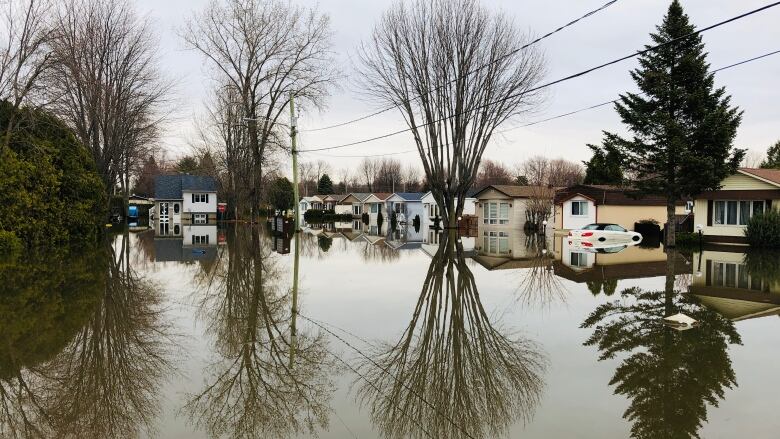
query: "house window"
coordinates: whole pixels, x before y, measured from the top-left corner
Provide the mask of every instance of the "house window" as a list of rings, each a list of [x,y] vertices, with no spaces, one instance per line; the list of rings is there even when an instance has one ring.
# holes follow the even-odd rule
[[[352,211],[354,215],[360,215],[362,212],[361,205],[357,204],[356,204],[352,206]]]
[[[570,255],[570,262],[571,266],[578,267],[587,267],[587,254],[580,252],[572,252]]]
[[[193,223],[196,224],[207,224],[208,218],[206,214],[194,214]]]
[[[192,201],[193,203],[197,203],[201,202],[208,203],[209,199],[209,194],[205,193],[206,194],[198,193],[193,193],[192,196]]]
[[[430,218],[434,218],[439,215],[439,211],[438,204],[432,203],[427,205],[429,216]]]
[[[694,202],[692,201],[686,201],[685,211],[686,213],[690,213],[693,212],[694,204]]]
[[[483,206],[483,224],[509,224],[509,203],[499,202],[486,202]]]
[[[402,213],[403,207],[403,203],[394,203],[394,207],[395,213],[399,214]]]
[[[763,200],[752,201],[720,200],[713,201],[713,225],[746,225],[750,218],[754,215],[763,213],[765,206]]]
[[[178,214],[180,210],[179,205],[178,203],[174,203],[174,214]]]
[[[378,213],[379,211],[379,204],[377,203],[372,203],[370,209],[371,213]]]
[[[486,252],[494,254],[509,254],[510,252],[509,247],[508,232],[490,231],[491,232],[485,231],[483,234],[483,247]]]
[[[571,216],[588,216],[588,201],[571,201]]]
[[[747,289],[758,291],[767,291],[768,287],[759,279],[755,279],[750,276],[745,264],[714,262],[712,264],[712,277],[708,281],[708,286],[714,286],[730,288]]]
[[[198,244],[209,244],[209,235],[193,235],[192,238],[192,243],[197,245]]]

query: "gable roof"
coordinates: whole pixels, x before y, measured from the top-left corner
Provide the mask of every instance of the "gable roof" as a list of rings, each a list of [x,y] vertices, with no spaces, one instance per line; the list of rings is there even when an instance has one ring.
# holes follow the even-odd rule
[[[392,195],[399,197],[405,201],[421,201],[425,193],[417,192],[397,192]]]
[[[555,204],[560,204],[574,196],[580,195],[593,201],[594,205],[616,205],[639,206],[666,206],[666,200],[664,197],[653,195],[647,195],[640,197],[636,194],[636,189],[628,187],[622,187],[611,185],[590,185],[580,184],[564,188],[556,191],[554,200]],[[679,201],[679,205],[684,204],[684,201]]]
[[[391,193],[374,193],[370,194],[382,201],[386,200],[388,198],[392,195],[394,195]]]
[[[473,195],[473,197],[479,198],[479,195],[490,189],[495,190],[511,198],[526,198],[537,197],[546,195],[552,198],[555,193],[555,188],[551,188],[544,186],[529,186],[507,185],[488,185],[477,191]]]
[[[738,172],[758,179],[776,186],[780,186],[780,169],[747,168],[739,168]]]
[[[363,201],[368,198],[371,194],[372,193],[351,193],[348,195],[350,195],[356,198],[357,200],[362,202]]]
[[[340,202],[348,196],[348,194],[331,194],[326,196],[325,195],[324,199],[327,200],[329,199],[338,202]]]
[[[215,179],[211,177],[185,174],[180,174],[176,175],[160,175],[155,177],[155,199],[183,199],[182,191],[193,191],[216,192],[217,188]]]

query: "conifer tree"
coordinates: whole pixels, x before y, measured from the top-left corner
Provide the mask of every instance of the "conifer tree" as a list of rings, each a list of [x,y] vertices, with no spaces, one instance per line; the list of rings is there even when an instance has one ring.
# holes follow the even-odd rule
[[[323,174],[321,178],[320,178],[318,182],[317,189],[318,194],[327,195],[334,193],[333,188],[333,182],[327,174]]]
[[[617,145],[614,135],[607,133],[603,141],[602,145],[587,145],[594,154],[589,161],[582,162],[586,168],[586,172],[584,180],[584,184],[622,185],[624,182],[624,175],[623,170],[624,160],[622,154]]]
[[[760,165],[761,168],[780,169],[780,141],[777,141],[774,145],[770,146],[767,151],[767,157]]]
[[[723,87],[716,88],[700,35],[681,38],[695,31],[679,2],[674,0],[661,24],[651,36],[653,45],[668,44],[639,56],[639,68],[630,73],[642,93],[625,93],[616,104],[616,110],[633,137],[626,140],[615,136],[625,156],[626,169],[633,174],[638,195],[658,195],[666,198],[668,231],[665,245],[675,246],[675,205],[685,197],[694,196],[704,191],[717,189],[724,178],[735,172],[745,152],[732,147],[742,114],[731,102]]]

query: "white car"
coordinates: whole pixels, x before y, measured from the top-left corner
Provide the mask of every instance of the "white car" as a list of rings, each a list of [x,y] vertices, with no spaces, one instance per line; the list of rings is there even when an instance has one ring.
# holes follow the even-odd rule
[[[581,229],[571,230],[568,235],[571,240],[579,240],[603,246],[636,245],[642,241],[642,236],[640,233],[628,231],[619,225],[606,223],[595,223],[584,226]]]

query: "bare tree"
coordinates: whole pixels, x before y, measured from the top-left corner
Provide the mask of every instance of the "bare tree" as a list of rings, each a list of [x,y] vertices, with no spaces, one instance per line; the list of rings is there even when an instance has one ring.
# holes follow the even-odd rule
[[[500,162],[488,159],[481,162],[478,174],[475,182],[474,187],[480,188],[489,185],[507,185],[514,184],[515,179],[509,168],[508,168]]]
[[[0,15],[0,29],[4,29],[4,34],[0,40],[0,101],[9,101],[14,111],[32,94],[37,94],[42,88],[41,76],[49,65],[51,55],[46,46],[51,36],[46,21],[51,5],[47,0],[8,1]],[[10,111],[11,117],[6,128],[6,136],[9,135],[14,123],[13,116],[16,112]]]
[[[309,189],[316,186],[316,182],[313,176],[313,167],[312,163],[308,162],[299,162],[299,171],[300,183],[302,187],[304,196],[309,196]]]
[[[533,47],[514,52],[528,40],[504,15],[489,12],[475,0],[416,0],[410,4],[398,3],[386,12],[374,30],[371,40],[362,46],[360,54],[364,66],[362,74],[367,92],[379,102],[398,106],[412,133],[433,195],[442,209],[445,225],[454,225],[463,208],[466,193],[472,186],[484,151],[496,128],[506,121],[535,107],[541,96],[532,90],[543,74],[543,58]]]
[[[259,207],[259,186],[262,180],[262,161],[265,156],[286,147],[282,140],[287,136],[283,126],[289,97],[294,95],[301,106],[321,106],[334,76],[331,48],[331,31],[328,17],[312,9],[297,7],[281,0],[213,0],[202,12],[193,16],[182,31],[182,36],[188,47],[201,53],[210,64],[217,85],[221,87],[227,84],[234,90],[245,121],[251,155],[252,176],[250,212],[254,220]]]
[[[330,173],[331,169],[330,164],[324,160],[320,159],[313,163],[313,176],[315,179],[315,186],[319,182],[323,175]]]
[[[52,38],[53,62],[52,74],[48,75],[48,89],[52,94],[54,110],[71,125],[79,139],[92,153],[107,189],[112,192],[118,183],[127,198],[131,171],[136,160],[145,158],[148,154],[147,147],[156,141],[160,126],[165,117],[171,83],[165,80],[156,62],[157,43],[147,21],[137,15],[125,0],[69,0],[57,11]]]
[[[584,171],[582,165],[578,162],[570,161],[562,158],[554,159],[550,159],[546,157],[537,155],[526,160],[517,166],[517,171],[527,179],[529,185],[541,186],[564,187],[574,185],[582,182],[584,178]]]
[[[406,192],[415,192],[419,190],[420,182],[420,175],[419,168],[409,162],[404,169],[402,177],[403,185],[403,190]]]
[[[359,165],[359,169],[360,175],[369,193],[374,191],[374,183],[377,177],[378,169],[378,165],[376,161],[372,159],[368,158],[364,158]]]
[[[584,178],[584,171],[581,163],[559,158],[550,161],[549,174],[547,181],[547,186],[558,187],[565,187],[581,183]]]
[[[389,158],[384,158],[382,159],[376,160],[377,173],[374,183],[374,189],[378,191],[389,192],[395,192],[396,186],[400,187],[402,182],[402,168],[401,164],[397,159]]]
[[[761,164],[766,158],[766,153],[763,151],[752,149],[747,149],[745,155],[741,164],[741,166],[751,168],[759,168]]]
[[[344,167],[339,170],[338,176],[340,181],[343,185],[345,193],[349,193],[352,186],[352,175],[351,171],[348,167]]]

